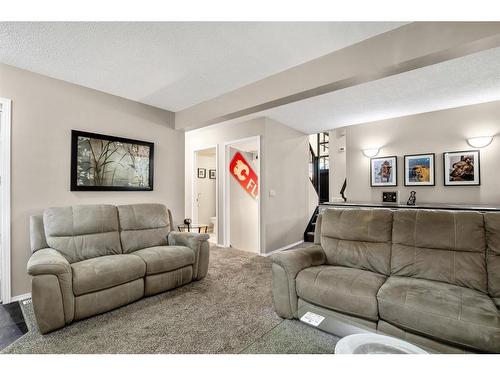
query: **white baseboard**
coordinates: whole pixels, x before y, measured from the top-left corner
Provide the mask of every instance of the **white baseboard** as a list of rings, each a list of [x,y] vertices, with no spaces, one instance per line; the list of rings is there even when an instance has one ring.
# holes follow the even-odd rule
[[[15,302],[20,301],[31,298],[31,293],[25,293],[27,294],[17,295],[19,296],[14,296],[11,298],[11,302]]]
[[[274,253],[286,250],[298,245],[299,245],[305,241],[302,240],[285,246],[274,250],[267,253],[261,254],[263,256],[267,257]]]

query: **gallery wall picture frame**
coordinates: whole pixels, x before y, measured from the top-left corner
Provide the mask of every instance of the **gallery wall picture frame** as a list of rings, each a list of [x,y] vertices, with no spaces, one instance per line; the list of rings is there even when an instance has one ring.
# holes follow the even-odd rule
[[[416,154],[404,155],[404,186],[435,186],[435,153],[426,153],[424,154]]]
[[[198,178],[202,179],[206,178],[206,169],[204,168],[198,168],[197,170],[197,174]]]
[[[71,130],[71,168],[70,191],[152,191],[154,182],[154,143],[132,139],[88,132]]]
[[[443,153],[443,163],[444,185],[447,186],[481,186],[481,173],[480,150],[466,150],[464,151],[452,151]]]
[[[209,172],[209,179],[216,179],[216,170],[214,169],[210,169]]]
[[[389,156],[385,157],[374,157],[370,158],[370,183],[371,187],[376,187],[397,186],[397,156]]]

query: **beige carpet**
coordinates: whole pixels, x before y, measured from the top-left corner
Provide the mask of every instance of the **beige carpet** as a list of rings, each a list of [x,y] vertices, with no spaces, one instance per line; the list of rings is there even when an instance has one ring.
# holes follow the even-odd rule
[[[41,335],[36,326],[31,305],[22,306],[29,329],[28,333],[5,349],[2,353],[241,353],[332,353],[336,342],[337,338],[295,321],[284,321],[275,314],[272,303],[271,290],[271,265],[269,259],[237,250],[212,247],[209,272],[205,279],[159,295],[143,299],[113,311],[75,323],[46,335]]]

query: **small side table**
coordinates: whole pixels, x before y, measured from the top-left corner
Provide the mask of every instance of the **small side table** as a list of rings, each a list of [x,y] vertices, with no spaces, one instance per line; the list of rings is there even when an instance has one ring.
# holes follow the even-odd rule
[[[178,228],[179,232],[191,232],[204,233],[208,233],[208,225],[202,224],[193,224],[187,225],[183,224],[185,225],[179,225]]]

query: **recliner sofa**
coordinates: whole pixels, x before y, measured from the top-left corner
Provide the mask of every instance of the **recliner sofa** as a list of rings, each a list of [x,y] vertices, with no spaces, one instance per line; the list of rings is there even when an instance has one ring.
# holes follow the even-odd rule
[[[33,253],[27,265],[28,273],[32,276],[32,302],[39,329],[43,334],[62,327],[69,323],[111,310],[142,298],[175,288],[206,276],[208,269],[209,255],[208,234],[202,234],[174,232],[170,211],[162,204],[136,204],[119,206],[105,205],[90,205],[46,208],[41,216],[32,216],[30,222],[31,249]]]
[[[487,213],[460,211],[405,209],[400,210],[347,208],[325,210],[317,220],[314,247],[285,251],[272,255],[273,298],[276,311],[283,318],[300,318],[309,311],[325,317],[318,328],[340,336],[367,331],[384,333],[410,341],[432,352],[454,353],[461,352],[500,352],[500,213]]]

